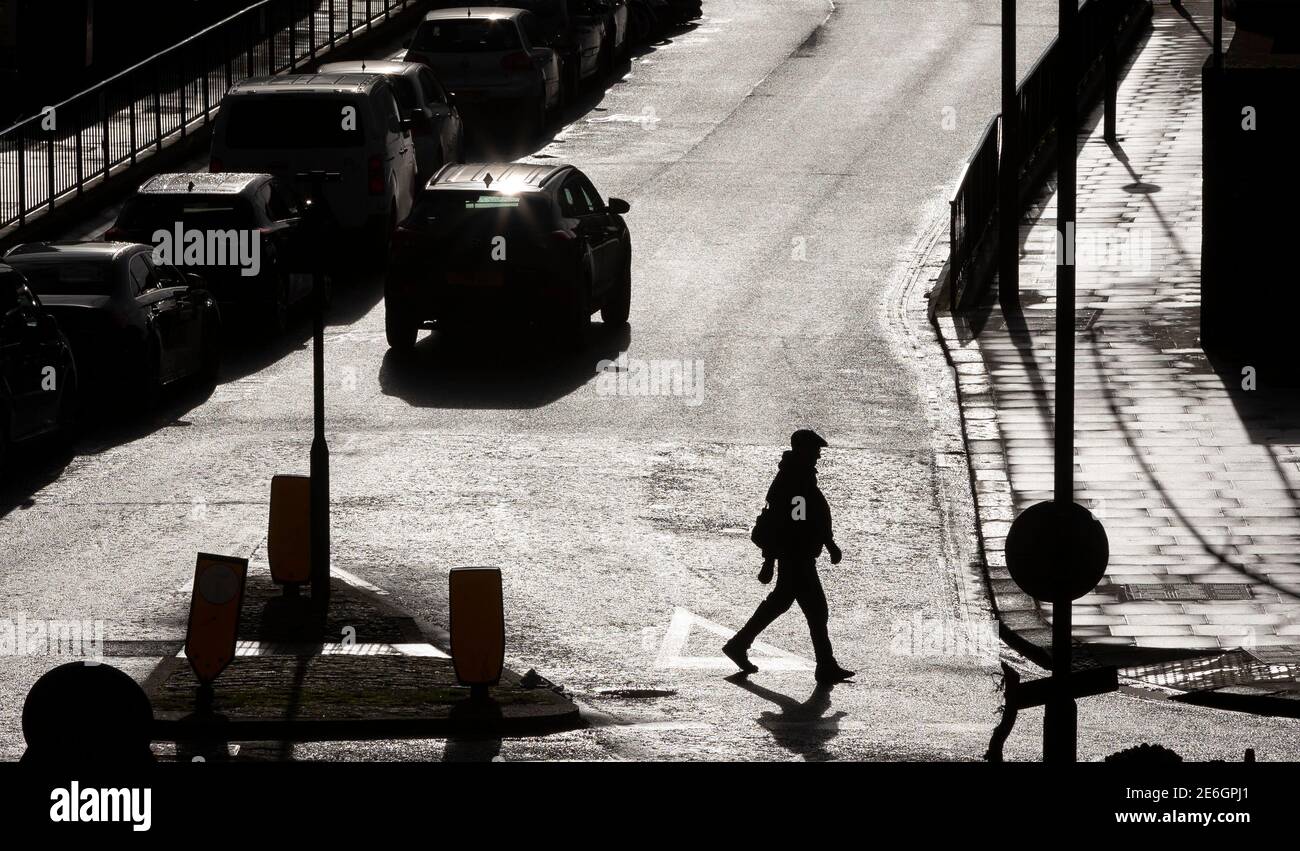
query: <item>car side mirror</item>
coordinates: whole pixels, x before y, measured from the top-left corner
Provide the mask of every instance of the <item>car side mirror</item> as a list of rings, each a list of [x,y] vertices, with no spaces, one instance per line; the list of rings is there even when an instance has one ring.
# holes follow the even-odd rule
[[[626,200],[611,197],[608,200],[607,208],[609,213],[622,215],[630,212],[630,205]]]

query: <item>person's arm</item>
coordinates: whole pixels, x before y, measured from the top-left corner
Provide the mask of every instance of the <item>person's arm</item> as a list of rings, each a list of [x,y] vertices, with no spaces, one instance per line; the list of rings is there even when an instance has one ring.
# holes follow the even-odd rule
[[[824,522],[824,543],[833,565],[840,563],[842,559],[842,552],[834,540],[831,512],[827,501],[823,493],[818,488],[817,495],[823,512]]]

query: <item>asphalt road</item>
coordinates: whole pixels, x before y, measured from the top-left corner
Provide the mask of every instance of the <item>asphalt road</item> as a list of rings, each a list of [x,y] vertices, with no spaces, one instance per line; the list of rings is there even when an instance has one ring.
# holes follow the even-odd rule
[[[979,759],[995,719],[997,646],[980,645],[989,627],[974,568],[973,518],[949,375],[924,319],[917,263],[946,220],[946,195],[997,100],[998,2],[708,0],[704,21],[632,61],[623,79],[589,98],[533,157],[578,163],[604,193],[631,201],[634,291],[630,331],[608,333],[596,319],[584,353],[559,357],[502,337],[423,339],[409,359],[387,354],[377,279],[341,295],[326,338],[335,563],[379,587],[428,623],[445,625],[447,570],[458,565],[500,565],[506,578],[508,665],[538,671],[569,689],[587,709],[590,729],[542,739],[471,743],[411,742],[327,743],[295,747],[296,758],[785,759]],[[104,618],[107,640],[174,639],[181,636],[196,550],[264,558],[270,476],[306,470],[311,433],[311,362],[305,322],[282,344],[234,352],[215,391],[178,393],[157,416],[132,416],[85,436],[66,463],[33,463],[5,495],[0,599],[29,618]],[[806,627],[794,609],[765,634],[759,674],[738,682],[718,652],[722,634],[741,625],[763,594],[748,530],[790,431],[813,426],[830,440],[819,479],[833,506],[844,563],[823,568],[838,658],[860,676],[830,692],[814,692]],[[1082,702],[1080,758],[1093,759],[1140,741],[1161,741],[1192,757],[1236,759],[1251,745],[1262,759],[1298,758],[1293,724],[1115,695]],[[56,659],[0,659],[0,757],[21,753],[16,719],[25,687]],[[636,375],[649,361],[703,376],[699,393],[638,396]],[[1022,71],[1055,33],[1055,3],[1021,2]],[[1037,758],[1042,714],[1027,711],[1007,746],[1008,759]],[[600,368],[625,353],[629,391]],[[935,636],[966,644],[962,653],[936,651]]]

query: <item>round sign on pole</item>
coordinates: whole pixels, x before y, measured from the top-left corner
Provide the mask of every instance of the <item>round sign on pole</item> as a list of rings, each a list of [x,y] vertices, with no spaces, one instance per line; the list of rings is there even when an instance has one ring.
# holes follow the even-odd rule
[[[1017,516],[1008,533],[1005,546],[1007,568],[1017,585],[1034,599],[1049,602],[1064,598],[1075,600],[1091,592],[1104,576],[1108,562],[1108,540],[1102,524],[1084,507],[1076,503],[1065,505],[1047,501],[1032,506]]]

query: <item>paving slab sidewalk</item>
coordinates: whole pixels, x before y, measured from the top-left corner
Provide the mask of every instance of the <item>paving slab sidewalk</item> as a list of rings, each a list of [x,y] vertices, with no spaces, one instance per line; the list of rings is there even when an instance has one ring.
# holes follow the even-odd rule
[[[1300,646],[1300,393],[1265,386],[1245,391],[1241,375],[1219,374],[1200,347],[1201,67],[1210,52],[1211,2],[1157,3],[1149,38],[1127,67],[1118,95],[1118,146],[1103,140],[1100,109],[1094,110],[1079,137],[1077,228],[1076,499],[1102,519],[1110,539],[1110,568],[1098,588],[1072,607],[1075,643],[1096,659],[1121,665],[1124,681],[1181,696],[1270,713],[1299,714]],[[939,312],[935,321],[956,370],[991,592],[1004,627],[1041,661],[1050,645],[1051,605],[1040,605],[1020,592],[1005,569],[1004,538],[1015,514],[1052,495],[1056,228],[1054,180],[1049,180],[1021,221],[1021,315],[1003,315],[992,292],[985,306],[955,315]]]
[[[225,753],[225,743],[493,735],[498,736],[539,735],[583,726],[577,706],[544,678],[504,671],[499,685],[491,688],[487,700],[472,700],[469,688],[458,685],[450,656],[430,642],[413,618],[365,588],[336,578],[331,583],[331,607],[325,623],[302,628],[308,597],[286,601],[262,564],[250,566],[240,624],[236,657],[215,683],[213,713],[220,717],[196,714],[197,682],[182,654],[163,659],[144,684],[155,712],[154,740],[185,743],[177,752]]]

